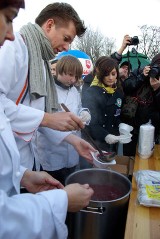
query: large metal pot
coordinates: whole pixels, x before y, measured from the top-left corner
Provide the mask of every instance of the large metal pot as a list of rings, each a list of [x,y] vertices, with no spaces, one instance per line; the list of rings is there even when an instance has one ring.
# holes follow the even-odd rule
[[[95,193],[88,206],[79,212],[75,213],[68,213],[66,222],[68,226],[69,239],[124,239],[124,234],[128,205],[129,197],[131,190],[131,183],[128,178],[114,171],[103,169],[97,169],[93,168],[91,169],[86,169],[77,171],[69,176],[66,181],[66,185],[73,183],[78,183],[82,184],[89,183],[91,187],[93,187]]]

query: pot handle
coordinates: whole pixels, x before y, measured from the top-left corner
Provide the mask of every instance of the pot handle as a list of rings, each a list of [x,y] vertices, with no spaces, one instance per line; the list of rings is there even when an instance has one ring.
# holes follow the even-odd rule
[[[105,207],[86,207],[83,209],[79,211],[83,212],[87,212],[99,214],[103,214],[105,211]]]

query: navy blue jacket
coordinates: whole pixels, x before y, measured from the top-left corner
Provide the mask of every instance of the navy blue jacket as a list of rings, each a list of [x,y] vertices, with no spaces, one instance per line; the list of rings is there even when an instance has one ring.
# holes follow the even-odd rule
[[[87,107],[90,111],[91,115],[91,121],[89,125],[90,126],[87,126],[93,138],[103,142],[105,142],[104,138],[109,134],[119,135],[119,130],[118,126],[120,122],[120,115],[122,100],[122,93],[117,90],[112,94],[107,93],[106,90],[100,87],[96,86],[92,86],[87,89],[86,93],[82,99],[82,105],[83,107]]]

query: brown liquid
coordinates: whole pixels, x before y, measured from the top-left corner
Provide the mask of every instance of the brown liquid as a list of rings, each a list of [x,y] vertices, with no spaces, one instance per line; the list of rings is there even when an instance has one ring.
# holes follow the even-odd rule
[[[124,194],[121,189],[119,189],[111,185],[90,185],[90,186],[94,191],[94,193],[91,199],[91,200],[100,201],[110,201],[115,200],[122,197],[123,195],[124,197]]]
[[[109,161],[113,160],[106,157],[113,154],[112,152],[103,152],[103,156],[99,154],[98,153],[97,158],[99,161],[103,160],[101,161],[105,160],[103,161],[107,160],[105,161],[109,160]]]
[[[104,157],[105,156],[108,156],[112,154],[112,152],[103,152]],[[101,159],[101,155],[99,154],[97,154],[97,158]]]

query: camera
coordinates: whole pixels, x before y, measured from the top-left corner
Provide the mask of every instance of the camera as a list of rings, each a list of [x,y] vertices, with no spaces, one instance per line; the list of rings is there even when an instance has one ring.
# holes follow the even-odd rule
[[[139,40],[138,36],[133,36],[135,37],[132,37],[129,44],[127,45],[138,45],[139,44]]]
[[[150,72],[149,70],[148,76],[152,78],[159,78],[160,74],[160,69],[159,65],[155,64],[156,65],[152,65],[150,68]]]

